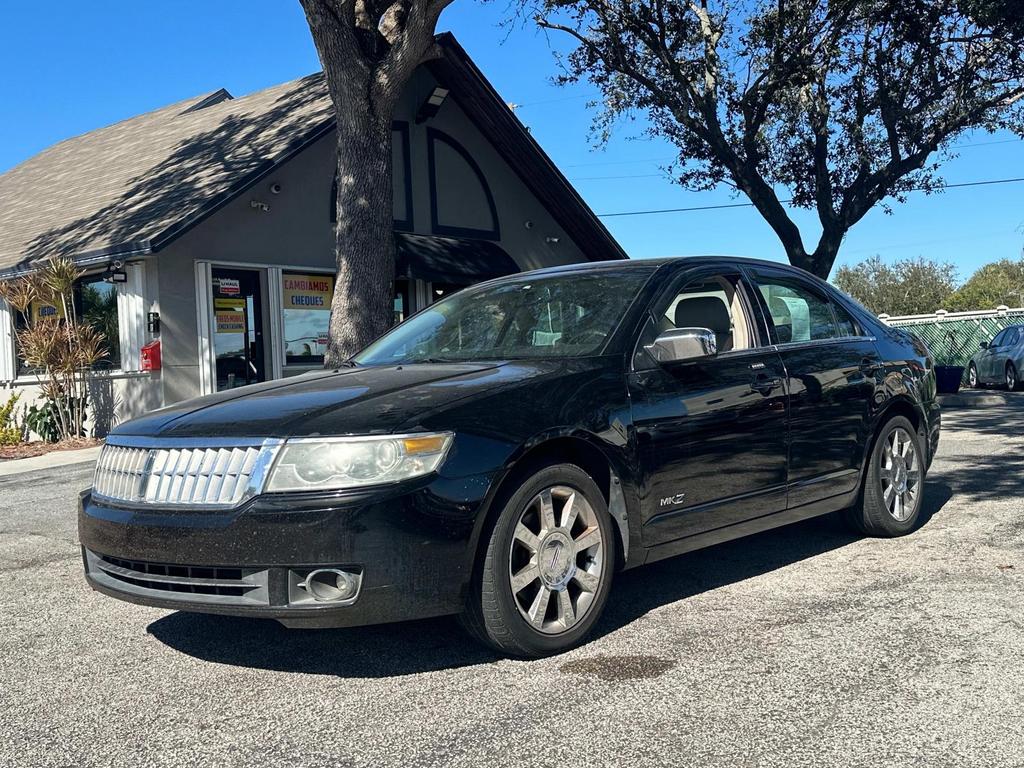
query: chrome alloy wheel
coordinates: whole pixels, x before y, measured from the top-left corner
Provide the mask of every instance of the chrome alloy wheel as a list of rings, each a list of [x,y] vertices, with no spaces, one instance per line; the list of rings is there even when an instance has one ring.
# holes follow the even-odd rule
[[[976,366],[972,363],[969,367],[968,374],[968,384],[970,388],[977,388],[979,383],[978,378]]]
[[[1005,376],[1006,386],[1008,390],[1013,391],[1017,389],[1017,375],[1016,370],[1012,363],[1007,365]]]
[[[568,486],[554,486],[540,492],[526,505],[515,528],[509,556],[509,572],[512,594],[521,615],[534,629],[546,634],[559,634],[571,628],[587,614],[601,585],[605,566],[601,529],[597,515],[582,493]]]
[[[882,497],[888,512],[896,521],[903,522],[907,520],[913,515],[920,490],[921,475],[919,458],[916,454],[915,444],[910,434],[901,427],[897,427],[888,437],[881,456],[881,473]]]

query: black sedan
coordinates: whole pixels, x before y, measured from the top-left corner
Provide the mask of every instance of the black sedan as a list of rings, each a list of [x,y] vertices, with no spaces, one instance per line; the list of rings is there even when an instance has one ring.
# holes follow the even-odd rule
[[[80,499],[79,528],[88,583],[109,596],[163,608],[272,618],[294,627],[338,627],[458,613],[477,638],[510,655],[532,656],[559,651],[583,640],[602,612],[617,571],[839,509],[856,529],[872,536],[898,536],[912,531],[920,516],[925,474],[938,444],[940,422],[931,357],[919,340],[883,324],[831,286],[792,267],[739,259],[693,258],[580,265],[538,271],[481,284],[428,307],[372,344],[344,367],[200,398],[124,423],[110,434],[97,466],[94,484]]]

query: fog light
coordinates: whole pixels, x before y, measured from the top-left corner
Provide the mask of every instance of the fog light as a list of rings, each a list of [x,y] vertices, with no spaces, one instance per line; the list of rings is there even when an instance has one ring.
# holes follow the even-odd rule
[[[339,569],[319,569],[309,573],[305,580],[301,585],[317,602],[334,602],[347,600],[352,598],[357,594],[359,586],[359,576]]]

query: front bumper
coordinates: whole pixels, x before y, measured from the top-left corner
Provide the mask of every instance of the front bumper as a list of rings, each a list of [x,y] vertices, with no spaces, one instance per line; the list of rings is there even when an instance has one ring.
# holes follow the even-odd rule
[[[230,512],[195,509],[150,509],[101,503],[86,491],[79,499],[78,526],[88,584],[99,592],[130,602],[170,609],[275,619],[294,627],[336,627],[391,622],[460,612],[473,564],[473,531],[490,479],[486,477],[454,479],[436,477],[411,486],[343,494],[286,494],[261,496]],[[360,587],[354,599],[337,603],[318,602],[296,586],[312,569],[337,568],[360,575]]]

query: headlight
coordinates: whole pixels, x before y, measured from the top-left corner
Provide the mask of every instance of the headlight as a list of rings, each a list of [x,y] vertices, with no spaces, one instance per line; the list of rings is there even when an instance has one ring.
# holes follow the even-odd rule
[[[441,465],[453,440],[453,432],[396,436],[327,438],[305,438],[290,440],[282,448],[271,472],[266,488],[267,492],[337,489],[392,483],[429,474]]]

